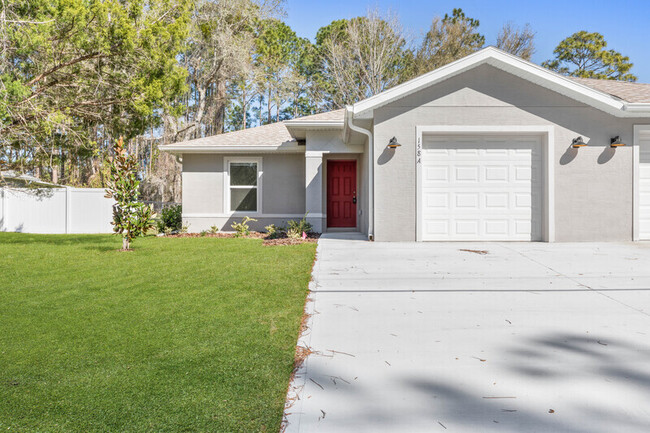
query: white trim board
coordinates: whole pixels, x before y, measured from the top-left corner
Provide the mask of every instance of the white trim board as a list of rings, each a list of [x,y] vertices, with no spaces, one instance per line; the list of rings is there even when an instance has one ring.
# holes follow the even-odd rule
[[[633,228],[632,237],[633,241],[640,241],[640,137],[642,132],[650,133],[650,124],[646,124],[644,125],[634,125],[633,130],[634,131],[633,138],[633,210],[632,208],[633,218],[632,224]]]
[[[416,149],[414,162],[416,166],[416,241],[422,241],[422,231],[421,194],[421,165],[417,162],[421,155],[423,134],[457,135],[539,135],[543,136],[542,144],[543,148],[543,171],[544,175],[543,192],[543,241],[550,242],[555,242],[555,216],[554,147],[554,126],[534,125],[529,126],[525,125],[504,126],[486,125],[451,126],[447,125],[420,125],[416,128]]]

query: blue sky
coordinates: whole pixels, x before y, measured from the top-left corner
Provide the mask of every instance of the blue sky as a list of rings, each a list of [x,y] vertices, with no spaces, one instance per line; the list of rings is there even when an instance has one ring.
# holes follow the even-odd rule
[[[521,0],[517,1],[497,0],[413,0],[409,1],[389,0],[362,1],[356,0],[330,0],[326,1],[286,0],[286,21],[299,36],[313,39],[318,29],[336,19],[353,17],[365,14],[367,9],[376,7],[383,11],[390,10],[398,14],[403,25],[414,37],[419,38],[426,32],[434,16],[451,13],[452,9],[459,7],[469,16],[480,20],[480,32],[486,36],[486,43],[492,45],[503,23],[511,21],[517,25],[529,23],[536,33],[537,51],[532,60],[536,63],[552,58],[552,51],[561,40],[579,30],[595,31],[604,35],[610,49],[614,49],[628,56],[634,64],[632,70],[640,82],[650,83],[650,0],[588,0],[545,1],[541,0]]]

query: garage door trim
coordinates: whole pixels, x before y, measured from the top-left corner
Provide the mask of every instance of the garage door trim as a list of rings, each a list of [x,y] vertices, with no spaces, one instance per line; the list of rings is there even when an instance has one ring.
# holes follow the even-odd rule
[[[641,179],[640,167],[641,161],[641,136],[646,136],[650,134],[650,125],[634,125],[633,154],[633,241],[646,240],[645,238],[641,239],[640,221],[641,217],[641,198],[640,194],[641,184],[640,185]]]
[[[542,137],[542,171],[544,176],[542,196],[543,208],[542,240],[549,242],[555,242],[554,191],[554,141],[554,128],[550,126],[537,125],[527,126],[452,126],[442,125],[424,126],[416,126],[416,150],[415,154],[416,176],[416,241],[422,241],[423,214],[422,209],[422,184],[421,179],[423,148],[423,134],[450,135],[536,135]]]

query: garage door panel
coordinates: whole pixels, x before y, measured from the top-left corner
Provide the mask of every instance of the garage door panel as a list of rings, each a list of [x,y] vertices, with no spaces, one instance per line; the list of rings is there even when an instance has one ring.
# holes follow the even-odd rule
[[[474,209],[479,210],[479,203],[480,199],[478,193],[454,193],[455,199],[455,207],[465,209]]]
[[[473,236],[479,234],[479,229],[480,221],[477,219],[461,219],[459,220],[455,220],[455,233],[460,235]]]
[[[488,236],[509,236],[509,221],[506,219],[502,219],[498,220],[484,220],[485,234]]]
[[[509,166],[488,166],[484,168],[484,181],[489,182],[508,182],[509,178],[510,178],[509,173]]]
[[[431,236],[435,236],[443,238],[448,237],[450,233],[449,228],[450,221],[446,219],[429,219],[424,222],[424,234],[429,237]]]
[[[510,205],[511,201],[510,198],[510,194],[506,193],[489,193],[484,194],[485,200],[485,208],[490,209],[507,209]]]
[[[432,182],[439,181],[446,185],[449,181],[449,167],[441,166],[437,166],[426,166],[423,168],[424,174],[424,179],[427,185],[433,186]]]
[[[509,137],[502,139],[484,137],[470,140],[451,137],[438,137],[434,140],[424,137],[421,173],[422,177],[420,188],[422,196],[422,240],[536,240],[541,238],[541,139]]]
[[[433,208],[442,209],[449,209],[449,193],[428,193],[424,195],[424,206]]]
[[[479,168],[474,166],[465,166],[457,165],[455,168],[455,181],[460,183],[467,182],[477,182],[479,179]]]

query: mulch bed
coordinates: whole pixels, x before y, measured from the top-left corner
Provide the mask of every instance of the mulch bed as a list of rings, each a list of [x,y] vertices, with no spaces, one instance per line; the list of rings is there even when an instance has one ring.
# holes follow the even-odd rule
[[[308,233],[307,238],[303,240],[302,238],[296,239],[289,238],[286,234],[283,234],[274,239],[269,238],[267,233],[257,232],[252,232],[244,238],[263,239],[263,245],[268,246],[295,245],[305,243],[313,243],[317,242],[321,235],[320,233]],[[182,233],[167,235],[163,237],[178,238],[197,238],[201,237],[222,238],[235,238],[235,233],[226,233],[219,232],[217,233]]]

